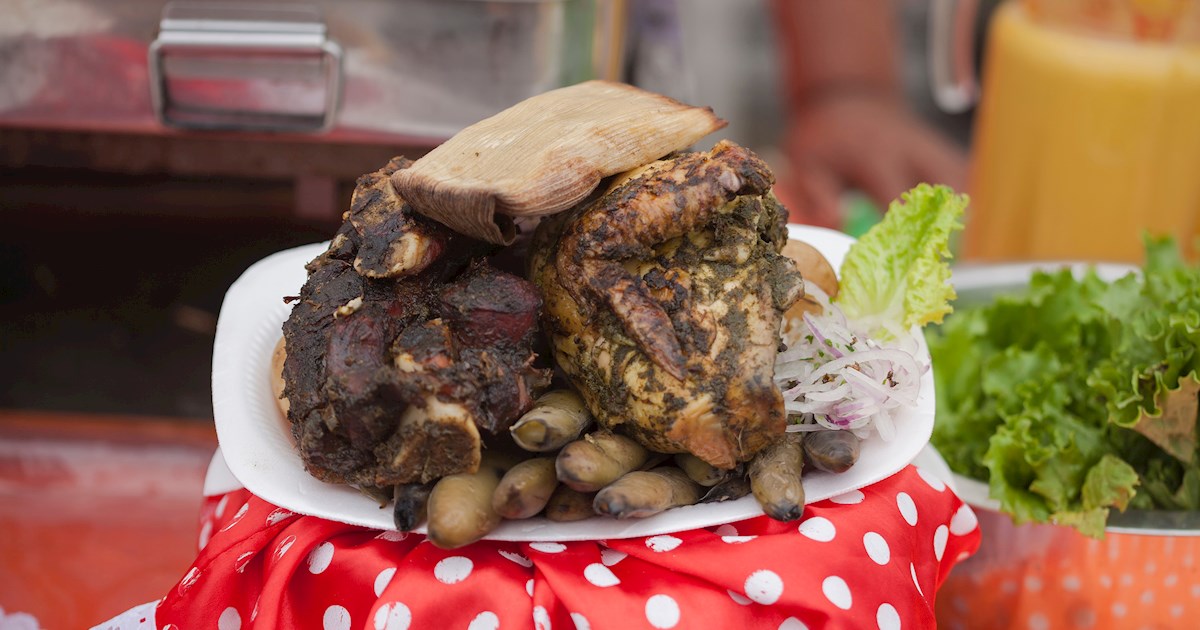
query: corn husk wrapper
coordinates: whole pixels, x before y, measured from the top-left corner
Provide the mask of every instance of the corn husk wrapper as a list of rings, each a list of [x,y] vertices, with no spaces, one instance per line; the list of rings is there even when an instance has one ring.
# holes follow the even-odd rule
[[[605,177],[628,170],[689,146],[727,124],[707,108],[694,107],[623,83],[591,81],[537,95],[467,128],[415,162],[410,168],[394,173],[392,181],[399,193],[419,212],[473,238],[504,245],[511,244],[516,235],[513,218],[551,214],[571,207],[586,198]]]

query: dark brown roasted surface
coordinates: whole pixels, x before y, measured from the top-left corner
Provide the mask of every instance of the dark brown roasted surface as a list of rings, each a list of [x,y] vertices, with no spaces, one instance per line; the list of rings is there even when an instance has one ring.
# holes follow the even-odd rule
[[[693,153],[655,164],[587,206],[545,220],[535,236],[532,272],[546,302],[544,319],[557,363],[574,383],[601,424],[628,434],[660,452],[689,452],[718,467],[730,469],[783,435],[785,418],[782,396],[772,380],[782,314],[802,293],[802,282],[791,261],[778,253],[786,242],[786,212],[768,192],[774,180],[766,165],[749,150],[724,141],[708,153]]]
[[[547,380],[547,372],[534,366],[533,344],[541,301],[534,286],[521,278],[492,269],[482,259],[489,247],[454,234],[438,223],[414,215],[392,189],[389,175],[409,163],[399,158],[379,171],[360,178],[347,219],[327,249],[307,266],[309,276],[283,328],[287,352],[284,375],[289,420],[304,463],[311,474],[325,481],[375,486],[430,481],[442,476],[476,469],[480,459],[481,431],[502,431],[525,411]]]

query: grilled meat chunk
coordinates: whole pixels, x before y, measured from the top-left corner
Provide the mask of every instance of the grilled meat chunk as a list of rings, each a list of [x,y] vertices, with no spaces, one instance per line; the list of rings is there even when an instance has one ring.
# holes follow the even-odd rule
[[[766,165],[749,150],[724,141],[708,153],[693,153],[656,163],[588,205],[544,221],[535,236],[532,274],[546,301],[544,320],[556,361],[583,396],[601,425],[629,434],[649,448],[663,452],[689,452],[718,468],[731,469],[783,435],[785,420],[783,401],[773,379],[782,313],[803,293],[801,277],[789,260],[778,254],[786,242],[786,212],[768,192],[774,179]]]
[[[374,278],[389,278],[419,274],[453,245],[465,239],[432,220],[409,210],[399,211],[405,204],[388,180],[393,173],[411,166],[412,161],[396,156],[381,170],[359,177],[352,198],[348,221],[358,236],[360,244],[354,260],[355,269],[363,276]]]
[[[324,481],[374,486],[427,482],[445,475],[475,470],[480,462],[482,433],[504,430],[532,405],[533,398],[548,382],[548,371],[536,368],[533,344],[541,301],[533,285],[521,278],[494,270],[481,260],[490,247],[457,235],[434,221],[415,216],[391,186],[390,174],[408,163],[398,157],[382,170],[360,178],[346,220],[327,250],[308,265],[309,276],[283,328],[287,352],[283,373],[293,435],[307,470]]]

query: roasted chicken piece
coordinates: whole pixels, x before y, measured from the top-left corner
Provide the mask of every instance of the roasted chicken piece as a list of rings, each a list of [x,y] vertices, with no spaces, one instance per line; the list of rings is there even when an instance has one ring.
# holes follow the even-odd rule
[[[582,395],[601,425],[630,435],[654,451],[689,452],[718,468],[731,469],[783,435],[785,426],[783,399],[773,380],[782,313],[803,294],[803,283],[791,260],[779,254],[786,241],[786,211],[769,193],[774,178],[766,165],[749,150],[725,141],[707,153],[691,153],[657,162],[619,183],[594,202],[543,221],[535,236],[530,270],[545,299],[544,321],[556,361]]]
[[[438,223],[413,213],[391,186],[390,174],[410,163],[399,158],[380,171],[360,177],[346,220],[327,250],[308,265],[309,276],[283,328],[286,353],[283,374],[289,421],[307,471],[325,481],[377,486],[430,481],[445,475],[477,469],[485,435],[502,431],[526,411],[548,380],[548,371],[536,367],[533,349],[541,300],[534,286],[524,279],[491,268],[482,260],[491,247],[457,235]]]

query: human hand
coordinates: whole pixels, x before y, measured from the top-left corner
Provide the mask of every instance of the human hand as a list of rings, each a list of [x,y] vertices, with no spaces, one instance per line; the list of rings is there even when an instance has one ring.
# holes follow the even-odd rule
[[[882,208],[905,191],[922,182],[944,184],[963,191],[967,177],[966,153],[908,112],[897,99],[855,93],[829,95],[795,110],[784,139],[785,164],[777,189],[781,199],[789,209],[789,221],[831,227],[841,227],[840,201],[843,191],[854,189],[864,192]]]

